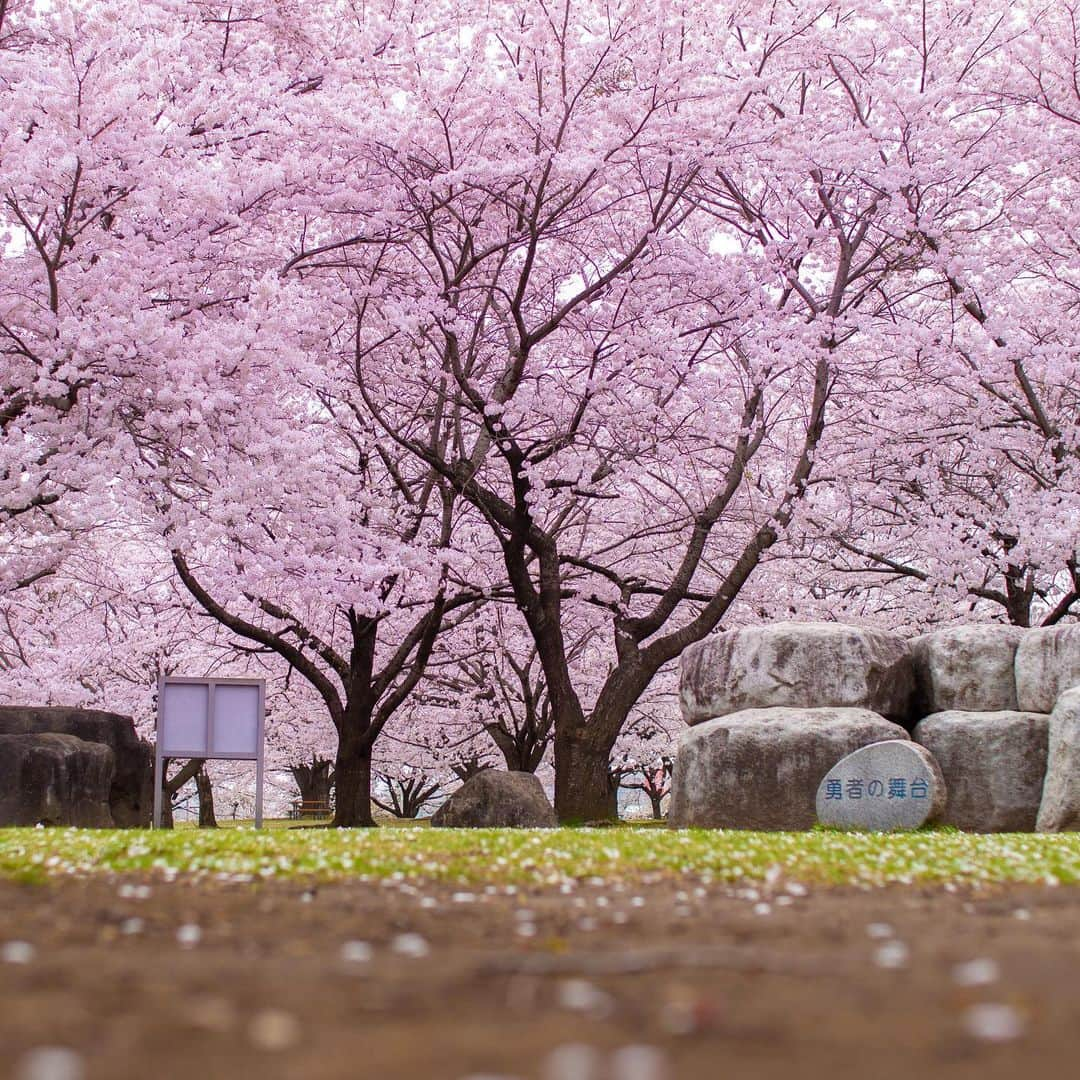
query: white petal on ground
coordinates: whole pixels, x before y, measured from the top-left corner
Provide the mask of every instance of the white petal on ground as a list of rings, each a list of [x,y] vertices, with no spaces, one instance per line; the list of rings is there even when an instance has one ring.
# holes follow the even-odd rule
[[[569,1011],[590,1013],[596,1015],[609,1015],[613,1008],[612,998],[605,991],[584,979],[568,979],[561,982],[557,989],[557,1002],[560,1007]]]
[[[176,939],[179,945],[183,948],[192,948],[198,944],[202,938],[202,930],[198,925],[192,924],[184,924],[178,928],[176,935]]]
[[[542,1073],[543,1080],[598,1080],[600,1073],[600,1058],[596,1048],[583,1044],[565,1044],[554,1049],[547,1057]]]
[[[996,961],[990,958],[980,958],[954,966],[952,973],[952,979],[958,986],[967,987],[975,987],[988,985],[997,981],[1000,977],[1000,968]]]
[[[611,1056],[610,1075],[613,1080],[666,1080],[670,1073],[666,1056],[658,1047],[645,1045],[630,1045],[619,1049]]]
[[[983,1041],[1004,1042],[1016,1039],[1024,1034],[1026,1026],[1020,1013],[1012,1005],[996,1003],[981,1003],[969,1007],[964,1013],[964,1026],[970,1036]]]
[[[250,1041],[258,1049],[269,1052],[279,1052],[289,1049],[299,1041],[301,1033],[301,1025],[294,1015],[281,1010],[269,1009],[256,1014],[251,1021],[248,1031]]]
[[[874,962],[878,967],[886,969],[898,969],[906,966],[910,957],[910,950],[902,941],[892,940],[884,943],[874,952]]]
[[[352,964],[366,964],[372,960],[374,953],[373,947],[367,942],[356,940],[352,940],[344,943],[341,948],[340,955],[344,962]]]
[[[427,956],[430,952],[430,947],[426,939],[415,933],[405,933],[397,936],[391,941],[391,949],[399,955],[414,959],[419,959]]]
[[[7,964],[18,965],[28,965],[34,960],[36,953],[34,946],[28,942],[16,940],[7,942],[0,948],[0,961]]]
[[[74,1050],[64,1047],[39,1047],[28,1052],[19,1060],[14,1073],[14,1080],[83,1080],[86,1072],[82,1057]]]

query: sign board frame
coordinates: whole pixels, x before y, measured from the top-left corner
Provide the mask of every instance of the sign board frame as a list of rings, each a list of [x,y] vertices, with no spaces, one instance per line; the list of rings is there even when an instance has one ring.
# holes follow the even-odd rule
[[[153,828],[161,828],[165,760],[174,758],[224,760],[247,760],[256,762],[255,828],[261,828],[263,823],[263,799],[265,759],[265,680],[240,678],[204,678],[164,675],[158,678],[156,737],[155,744]],[[218,688],[249,688],[257,692],[257,709],[254,729],[246,733],[254,738],[242,744],[231,743],[233,749],[216,749],[216,735],[225,728],[217,723],[227,718],[217,716]],[[205,688],[205,706],[197,706],[201,715],[192,716],[186,709],[183,715],[178,715],[166,707],[171,704],[168,693],[170,687]],[[204,733],[201,738],[193,733],[201,727]],[[178,733],[176,740],[172,738],[174,730]]]

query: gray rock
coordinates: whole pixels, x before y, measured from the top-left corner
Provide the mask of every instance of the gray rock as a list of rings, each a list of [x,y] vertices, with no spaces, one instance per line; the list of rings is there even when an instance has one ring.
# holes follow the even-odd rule
[[[941,822],[973,832],[1031,831],[1035,827],[1047,762],[1048,716],[1039,713],[1012,711],[977,712],[953,710],[930,715],[915,727],[912,738],[931,752],[941,768],[949,796]]]
[[[1018,644],[1024,633],[1020,628],[998,624],[976,624],[941,630],[915,638],[911,643],[917,686],[917,708],[920,716],[952,710],[993,711],[1017,709],[1015,660]]]
[[[116,764],[113,753],[105,744],[88,742],[71,735],[46,733],[0,735],[0,825],[34,825],[39,823],[88,827],[110,827],[113,823],[108,801]]]
[[[1039,832],[1055,832],[1080,830],[1080,687],[1062,693],[1049,720],[1048,763],[1036,827]]]
[[[29,734],[52,733],[72,735],[87,742],[104,744],[112,750],[115,761],[115,772],[109,797],[109,804],[114,824],[119,827],[137,827],[150,825],[153,795],[153,756],[150,744],[139,738],[130,717],[104,711],[63,707],[0,706],[0,734]]]
[[[1024,632],[1017,650],[1015,668],[1017,688],[1018,708],[1024,711],[1051,713],[1058,698],[1064,691],[1080,685],[1080,625],[1071,625],[1032,629]]]
[[[824,708],[806,709],[770,708],[745,710],[693,726],[680,735],[673,777],[669,821],[672,827],[695,827],[794,830],[810,828],[815,822],[815,797],[822,778],[839,759],[863,746],[884,740],[908,738],[905,730],[868,710],[849,708]]]
[[[684,719],[691,724],[749,709],[776,707],[801,708],[850,707],[867,709],[904,724],[909,718],[914,687],[914,674],[908,645],[901,637],[873,630],[831,623],[784,622],[732,631],[704,639],[685,650],[680,661],[680,700]]]
[[[557,826],[555,813],[537,777],[530,773],[486,769],[467,780],[439,809],[431,819],[432,826],[441,827],[476,828],[499,827],[546,828]]]
[[[841,828],[880,831],[915,829],[940,817],[946,805],[946,785],[934,757],[923,747],[906,740],[888,740],[858,749],[841,760],[826,774],[819,787],[816,798],[816,816],[822,824]]]

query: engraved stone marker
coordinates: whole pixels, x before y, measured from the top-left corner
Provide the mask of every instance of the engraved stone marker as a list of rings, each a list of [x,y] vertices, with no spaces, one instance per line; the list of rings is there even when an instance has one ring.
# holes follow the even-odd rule
[[[945,809],[946,789],[940,768],[928,749],[905,740],[887,740],[860,748],[842,759],[826,774],[819,787],[816,798],[816,812],[820,823],[834,827],[880,831],[917,828],[939,817]]]

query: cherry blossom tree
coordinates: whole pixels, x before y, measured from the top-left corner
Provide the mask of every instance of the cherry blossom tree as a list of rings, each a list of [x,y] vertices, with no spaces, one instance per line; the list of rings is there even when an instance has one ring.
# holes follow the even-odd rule
[[[1075,418],[1080,399],[1077,335],[1076,166],[1080,112],[1073,75],[1078,54],[1075,9],[1068,4],[1045,7],[1035,18],[950,4],[911,9],[906,18],[908,51],[921,57],[919,84],[906,88],[887,58],[848,58],[848,90],[869,122],[880,128],[882,107],[904,112],[903,140],[880,148],[884,164],[901,163],[907,175],[899,193],[909,208],[908,238],[928,256],[904,303],[907,340],[882,351],[874,382],[860,386],[846,448],[845,492],[827,494],[814,516],[834,568],[819,584],[832,597],[876,597],[894,620],[934,622],[956,618],[1002,618],[1017,625],[1052,624],[1075,614],[1080,592],[1075,525],[1078,456]]]
[[[338,825],[369,824],[372,769],[416,768],[399,745],[478,768],[489,735],[509,764],[532,768],[551,749],[559,818],[590,821],[614,814],[617,776],[657,760],[629,745],[682,649],[715,629],[777,614],[852,611],[918,626],[954,616],[962,603],[1021,624],[1058,621],[1076,612],[1076,302],[1077,28],[1070,4],[1000,11],[962,0],[928,4],[689,2],[675,11],[593,0],[463,0],[431,4],[139,5],[62,3],[0,7],[0,530],[3,588],[27,594],[8,627],[10,671],[62,644],[40,621],[49,605],[97,604],[94,580],[68,598],[42,588],[114,521],[156,538],[173,570],[177,619],[207,616],[192,641],[230,641],[235,663],[263,666],[304,704],[290,763],[333,752]]]
[[[384,740],[380,748],[382,760],[376,764],[372,801],[381,811],[399,819],[416,819],[439,798],[452,777],[441,760],[433,760],[431,756],[411,744],[397,744],[392,740]]]
[[[491,604],[480,619],[474,620],[440,643],[440,656],[432,668],[425,700],[455,710],[460,719],[457,725],[474,737],[482,730],[500,755],[507,770],[533,772],[550,757],[552,734],[552,714],[537,649],[521,619],[505,605]],[[488,763],[488,755],[483,746],[465,742],[477,764]]]
[[[674,665],[662,670],[636,704],[621,732],[613,750],[610,769],[611,783],[616,790],[641,792],[647,797],[652,818],[659,821],[664,815],[664,803],[670,792],[677,738],[684,725],[678,708],[677,669]]]
[[[206,197],[222,155],[210,156],[215,136],[197,117],[213,92],[223,110],[238,102],[200,58],[210,60],[199,6],[105,0],[92,4],[61,0],[55,3],[7,2],[0,10],[0,379],[0,590],[9,591],[49,575],[84,533],[117,513],[115,479],[133,455],[125,421],[132,404],[151,392],[163,353],[177,346],[174,307],[161,303],[163,282],[178,257],[177,239],[187,234],[189,249],[222,222],[208,218]]]
[[[113,440],[111,416],[116,354],[115,319],[131,312],[131,294],[116,273],[126,248],[113,229],[115,210],[130,194],[125,168],[148,155],[134,152],[134,139],[146,136],[150,153],[154,139],[137,108],[130,118],[109,92],[114,70],[137,63],[138,44],[125,34],[113,42],[86,40],[79,25],[61,12],[37,11],[32,4],[5,3],[0,9],[0,357],[0,589],[6,593],[52,573],[76,534],[93,522],[94,503],[105,497],[99,452]]]
[[[310,234],[295,203],[308,178],[286,138],[291,113],[313,113],[303,100],[319,91],[308,36],[339,21],[330,4],[311,22],[298,5],[279,5],[272,15],[220,14],[197,4],[142,5],[135,21],[130,3],[87,6],[64,2],[39,17],[25,39],[46,42],[23,68],[37,80],[3,102],[20,124],[8,129],[41,156],[29,163],[3,152],[21,185],[6,204],[26,240],[14,267],[41,294],[28,313],[5,316],[11,353],[30,373],[16,380],[8,400],[35,423],[41,411],[18,406],[39,370],[52,371],[71,350],[54,331],[71,327],[88,359],[62,370],[75,403],[58,411],[73,422],[49,444],[87,463],[86,417],[75,408],[97,387],[110,412],[101,427],[124,442],[125,515],[136,527],[153,529],[165,541],[178,580],[198,607],[252,654],[272,654],[313,687],[336,730],[337,824],[369,823],[370,745],[422,676],[434,639],[450,613],[463,614],[484,592],[462,584],[451,542],[455,521],[455,494],[429,470],[399,466],[351,408],[345,388],[355,363],[335,333],[337,313],[283,280]],[[46,444],[45,436],[8,425],[15,464],[6,470],[9,486],[46,491],[41,506],[55,504],[47,477],[28,482],[25,447]],[[86,504],[101,514],[116,456],[87,465]],[[62,85],[51,129],[27,112],[50,79]],[[97,136],[118,148],[93,182],[81,155]],[[447,437],[445,416],[425,422],[435,442]],[[61,270],[73,276],[82,291],[65,298]],[[69,487],[80,471],[49,466]],[[77,106],[93,84],[92,109]],[[94,322],[72,315],[80,303]],[[278,212],[291,199],[292,218]]]
[[[307,454],[294,458],[298,432],[294,428],[288,450],[283,445],[272,480],[266,466],[259,476],[274,492],[268,507],[242,500],[217,480],[191,485],[171,511],[168,535],[178,576],[200,607],[230,632],[276,654],[317,691],[337,732],[335,825],[370,824],[371,748],[386,724],[419,684],[439,632],[473,609],[483,594],[451,580],[454,498],[428,475],[409,476],[365,451],[366,433],[351,428],[353,413],[327,410],[309,433]],[[320,463],[317,482],[308,471],[311,460]],[[319,384],[308,384],[313,396],[320,392]]]
[[[432,35],[412,44],[406,72],[368,105],[382,120],[342,126],[335,142],[381,184],[379,212],[339,215],[319,251],[347,252],[360,281],[395,280],[396,290],[368,288],[355,332],[379,367],[363,372],[364,403],[385,434],[433,470],[482,516],[502,552],[508,578],[540,655],[553,714],[557,809],[564,821],[610,814],[609,756],[631,710],[658,671],[738,608],[747,583],[789,531],[811,484],[840,492],[867,438],[866,389],[936,346],[936,324],[970,286],[949,276],[949,252],[967,241],[995,116],[983,106],[1003,68],[996,46],[1022,29],[1017,22],[950,8],[935,33],[954,48],[943,68],[920,36],[919,15],[882,5],[769,8],[730,5],[722,18],[671,17],[566,3],[557,10],[517,3],[488,20],[478,12],[467,42]],[[589,695],[567,653],[564,631],[577,604],[605,611],[613,650],[599,691]],[[404,434],[415,411],[452,410],[459,430],[443,452]],[[405,115],[410,123],[397,140],[385,134]],[[946,293],[929,287],[946,266]],[[520,147],[512,171],[506,168],[507,146]],[[989,319],[960,303],[976,327]],[[954,154],[950,140],[979,154]]]

